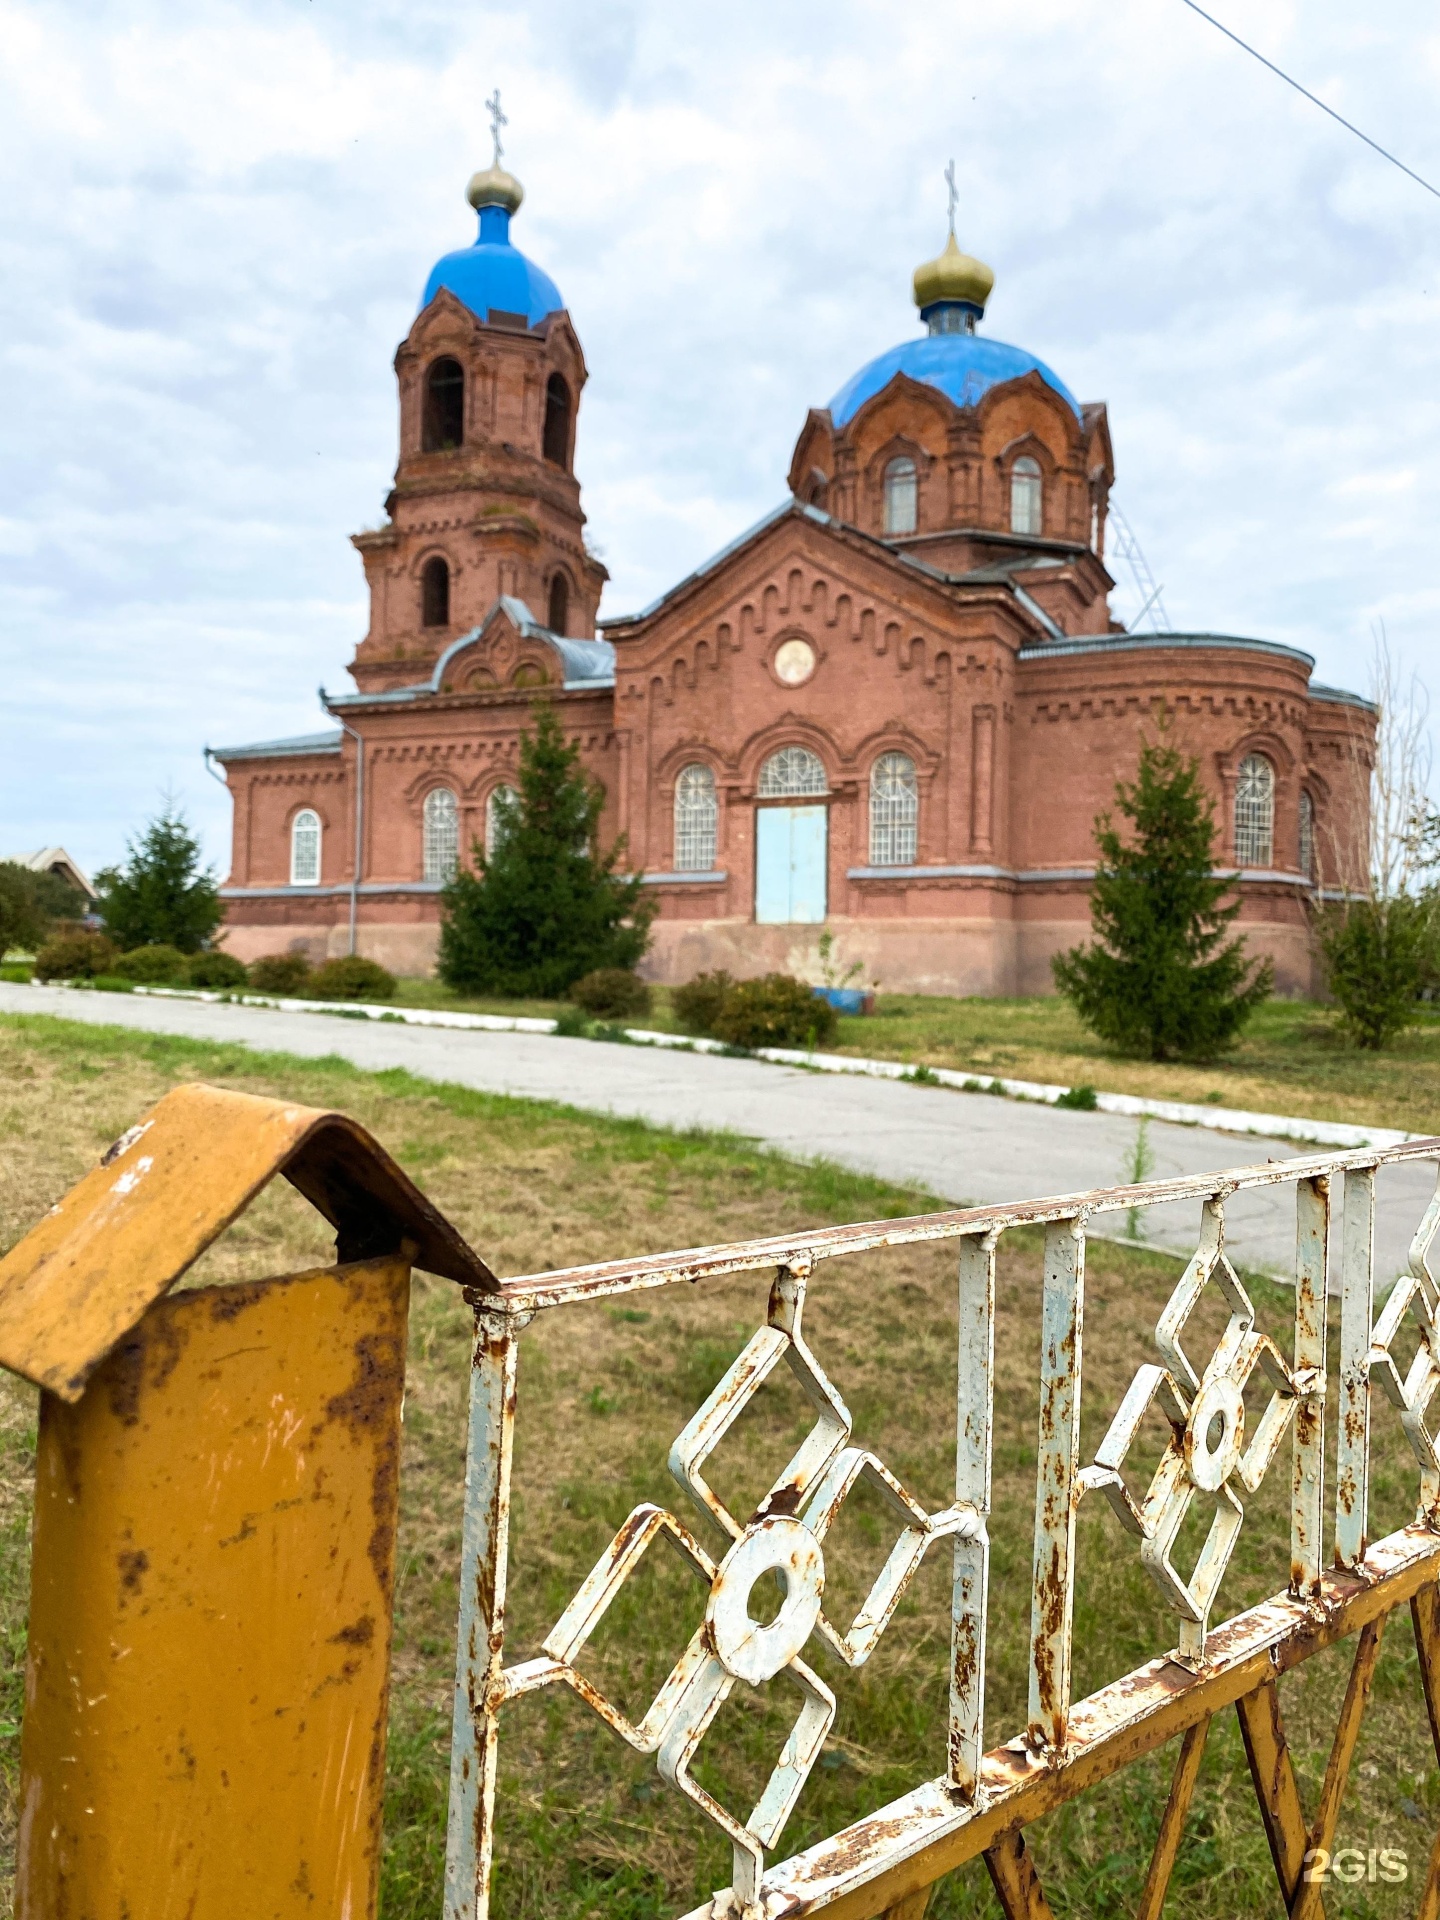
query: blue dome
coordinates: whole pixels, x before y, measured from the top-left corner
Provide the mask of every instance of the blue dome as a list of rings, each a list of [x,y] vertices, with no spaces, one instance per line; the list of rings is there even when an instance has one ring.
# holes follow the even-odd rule
[[[990,387],[1034,371],[1080,415],[1080,407],[1066,386],[1047,365],[1026,351],[972,332],[935,333],[906,341],[869,362],[839,390],[829,404],[834,426],[840,429],[899,372],[938,389],[960,407],[974,406]]]
[[[492,310],[524,315],[532,328],[551,313],[562,310],[565,304],[554,281],[513,246],[509,238],[510,214],[504,206],[486,205],[479,210],[479,235],[472,246],[449,253],[436,263],[427,281],[421,303],[422,311],[441,288],[446,288],[485,322]]]

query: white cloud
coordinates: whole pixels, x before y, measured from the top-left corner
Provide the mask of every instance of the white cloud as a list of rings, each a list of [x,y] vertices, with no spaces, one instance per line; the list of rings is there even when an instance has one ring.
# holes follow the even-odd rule
[[[199,766],[201,744],[313,728],[316,684],[337,686],[366,619],[360,572],[346,535],[377,518],[395,458],[392,359],[433,259],[471,235],[463,183],[488,152],[481,101],[498,82],[510,117],[506,155],[528,189],[515,237],[561,284],[589,357],[578,458],[592,530],[613,576],[606,611],[638,607],[779,500],[798,427],[859,364],[914,329],[908,275],[943,239],[942,165],[953,152],[962,186],[961,235],[999,274],[987,328],[1038,352],[1082,398],[1110,401],[1121,499],[1179,625],[1273,635],[1309,648],[1323,680],[1358,683],[1374,619],[1424,673],[1440,664],[1431,558],[1440,503],[1439,206],[1173,0],[967,0],[906,11],[871,0],[709,9],[536,0],[521,6],[198,0],[0,0],[7,60],[0,76],[0,366],[5,495],[0,501],[0,836],[19,844],[59,838],[93,865],[112,857],[167,783],[184,793],[223,866],[228,808]],[[1440,68],[1440,24],[1419,0],[1361,17],[1307,0],[1231,1],[1235,27],[1424,173],[1440,174],[1432,105]],[[1123,579],[1116,610],[1139,605]]]

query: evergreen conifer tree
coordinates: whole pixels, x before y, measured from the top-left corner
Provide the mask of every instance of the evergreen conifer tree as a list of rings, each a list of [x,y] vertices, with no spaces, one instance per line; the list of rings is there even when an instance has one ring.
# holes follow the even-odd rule
[[[1233,1043],[1254,1009],[1270,993],[1274,970],[1269,959],[1251,968],[1243,938],[1225,938],[1241,907],[1238,899],[1223,905],[1230,883],[1213,872],[1214,819],[1211,804],[1200,783],[1198,766],[1164,738],[1143,744],[1136,781],[1116,785],[1116,806],[1134,831],[1126,842],[1106,812],[1095,820],[1100,858],[1090,900],[1095,943],[1056,956],[1052,964],[1057,987],[1098,1037],[1124,1051],[1154,1058],[1209,1058]]]
[[[581,977],[598,968],[633,968],[646,951],[655,905],[643,897],[640,877],[616,873],[623,841],[602,855],[596,841],[604,794],[580,764],[578,745],[567,744],[554,710],[542,704],[536,711],[534,729],[521,737],[517,794],[496,797],[494,845],[474,848],[475,872],[459,869],[443,892],[439,964],[441,979],[459,990],[517,996],[558,997]]]
[[[122,951],[160,943],[188,953],[197,951],[217,929],[224,912],[213,870],[201,866],[201,845],[173,800],[167,799],[160,814],[149,823],[138,840],[128,840],[125,866],[103,870],[96,879],[100,910],[108,935]]]

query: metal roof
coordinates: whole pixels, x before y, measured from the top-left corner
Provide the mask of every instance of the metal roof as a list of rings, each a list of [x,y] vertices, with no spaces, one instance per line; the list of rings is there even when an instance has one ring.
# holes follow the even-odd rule
[[[341,752],[342,732],[338,729],[269,741],[208,749],[211,756],[223,762],[263,757],[268,758],[321,753],[337,753]]]
[[[381,692],[334,695],[321,694],[327,709],[407,703],[442,691],[445,672],[454,657],[481,638],[502,612],[523,637],[543,642],[557,654],[563,667],[563,690],[607,690],[615,685],[615,650],[613,644],[603,639],[583,640],[555,634],[535,620],[527,604],[516,596],[505,595],[498,598],[481,623],[452,642],[439,657],[428,681]]]
[[[1210,633],[1186,634],[1168,633],[1122,634],[1108,635],[1078,635],[1063,640],[1040,643],[1020,649],[1019,658],[1029,660],[1067,655],[1152,649],[1236,649],[1268,652],[1301,661],[1313,670],[1314,658],[1304,651],[1282,643],[1253,638]]]
[[[991,387],[1035,371],[1081,418],[1081,407],[1059,377],[1042,361],[1027,351],[978,334],[955,333],[920,336],[903,342],[865,364],[836,394],[828,407],[835,427],[842,428],[899,373],[937,389],[960,408],[974,407]]]

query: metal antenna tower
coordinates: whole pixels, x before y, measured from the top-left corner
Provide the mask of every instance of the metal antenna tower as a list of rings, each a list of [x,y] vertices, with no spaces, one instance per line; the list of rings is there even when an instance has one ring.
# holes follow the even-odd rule
[[[1140,611],[1130,623],[1132,630],[1137,629],[1148,616],[1152,630],[1158,632],[1173,632],[1173,625],[1161,599],[1162,587],[1155,580],[1136,535],[1112,497],[1107,509],[1107,529],[1112,530],[1113,552],[1128,563],[1142,600]]]

